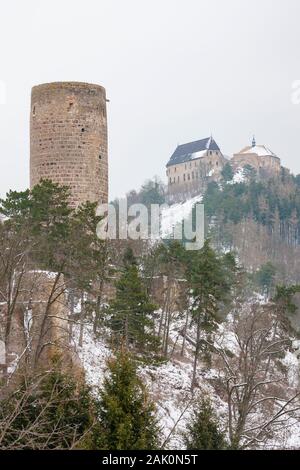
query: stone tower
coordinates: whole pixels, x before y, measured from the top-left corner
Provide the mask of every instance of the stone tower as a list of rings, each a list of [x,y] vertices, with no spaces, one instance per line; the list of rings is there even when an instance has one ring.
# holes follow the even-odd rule
[[[69,186],[71,190],[71,204],[74,208],[79,204],[86,201],[97,202],[108,202],[108,171],[106,93],[102,86],[92,84],[73,82],[58,82],[56,83],[43,84],[33,87],[31,97],[30,140],[30,186],[32,187],[39,182],[41,178],[48,179],[60,184]]]

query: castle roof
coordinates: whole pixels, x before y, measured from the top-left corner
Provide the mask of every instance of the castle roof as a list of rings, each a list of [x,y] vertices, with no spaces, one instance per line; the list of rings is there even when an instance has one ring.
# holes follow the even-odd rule
[[[220,149],[215,141],[212,137],[208,137],[203,139],[188,143],[177,146],[176,150],[175,150],[167,164],[167,167],[176,164],[182,163],[199,158],[205,156],[208,150],[220,151]]]
[[[271,151],[271,150],[264,145],[255,145],[253,146],[248,146],[243,149],[238,153],[241,154],[255,154],[260,157],[265,156],[270,156],[279,158]]]

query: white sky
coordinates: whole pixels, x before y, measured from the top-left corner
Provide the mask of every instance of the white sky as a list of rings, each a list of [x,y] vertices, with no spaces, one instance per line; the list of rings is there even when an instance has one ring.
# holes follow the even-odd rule
[[[12,0],[1,3],[0,26],[0,101],[1,97],[1,84],[6,83],[6,104],[0,104],[0,196],[10,189],[23,189],[29,185],[29,124],[30,90],[33,85],[44,82],[68,80],[94,82],[106,87],[108,95],[110,187],[110,198],[121,195],[130,189],[139,187],[145,179],[156,174],[164,177],[166,163],[177,144],[199,139],[212,134],[224,153],[230,155],[251,142],[253,132],[258,142],[269,146],[294,173],[300,173],[300,106],[291,103],[292,82],[300,78],[300,0],[42,0]]]

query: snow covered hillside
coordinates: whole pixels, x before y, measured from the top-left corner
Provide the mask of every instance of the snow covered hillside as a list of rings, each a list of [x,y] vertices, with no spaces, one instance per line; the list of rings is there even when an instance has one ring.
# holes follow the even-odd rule
[[[163,436],[166,448],[173,449],[184,449],[182,438],[182,432],[185,427],[185,423],[188,418],[191,407],[197,395],[192,397],[190,390],[192,373],[192,350],[187,347],[184,358],[180,356],[181,341],[174,351],[171,359],[158,365],[147,365],[138,367],[140,376],[146,384],[148,392],[155,403],[157,407]],[[83,345],[82,349],[77,346],[77,352],[83,365],[86,375],[87,382],[96,389],[102,385],[106,370],[106,360],[112,353],[108,347],[104,339],[95,339],[90,325],[87,325],[84,336]],[[213,396],[214,392],[213,387],[207,382],[201,379],[201,393]],[[172,348],[179,336],[178,331],[183,326],[181,322],[177,322],[176,328],[173,331],[171,336],[172,340],[170,347]],[[224,405],[222,402],[215,397],[220,411]],[[208,371],[205,365],[199,376],[205,376],[205,370]],[[78,330],[75,335],[75,343],[78,344]]]
[[[184,449],[182,434],[190,415],[191,409],[198,397],[208,396],[212,402],[221,424],[225,430],[228,410],[226,401],[220,397],[217,384],[220,377],[220,370],[213,364],[209,366],[203,362],[199,362],[197,376],[197,384],[196,391],[193,396],[190,390],[192,374],[193,354],[193,347],[187,342],[183,356],[181,350],[183,338],[180,334],[183,326],[183,320],[179,318],[173,323],[169,344],[170,358],[154,365],[139,365],[139,375],[147,386],[148,391],[157,408],[166,449]],[[106,371],[106,360],[112,353],[105,341],[104,337],[96,339],[93,334],[91,325],[87,324],[84,335],[84,339],[82,348],[77,347],[77,351],[85,370],[87,382],[95,389],[102,384]],[[293,449],[300,448],[300,422],[293,419],[287,418],[287,422],[263,447],[272,449],[281,448]],[[225,322],[220,324],[214,338],[215,346],[221,348],[230,349],[233,353],[237,352],[238,346],[237,339],[232,330],[233,318],[230,313]],[[299,362],[296,344],[294,352],[288,352],[282,360],[282,364],[288,369],[288,382],[286,386],[299,386]],[[258,411],[252,418],[253,422],[262,419]],[[78,345],[78,331],[76,331],[74,341]]]
[[[201,203],[202,199],[202,195],[198,195],[182,203],[177,203],[172,205],[167,208],[163,209],[161,215],[161,237],[166,238],[172,234],[175,226],[182,221],[188,218],[195,204]]]

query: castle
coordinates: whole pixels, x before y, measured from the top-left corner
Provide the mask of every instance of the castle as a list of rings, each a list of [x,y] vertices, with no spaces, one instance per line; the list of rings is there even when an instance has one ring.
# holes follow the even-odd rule
[[[171,156],[166,166],[166,173],[168,180],[168,197],[170,202],[174,202],[183,198],[191,197],[203,191],[209,182],[214,181],[220,181],[222,177],[222,171],[226,163],[229,163],[234,171],[247,167],[251,167],[256,173],[258,177],[264,178],[276,176],[280,173],[281,165],[280,158],[264,145],[257,145],[254,136],[252,141],[252,145],[246,147],[234,154],[230,160],[226,158],[215,141],[211,136],[200,140],[177,146],[174,152]]]
[[[31,97],[30,134],[30,184],[31,188],[42,179],[50,179],[58,184],[70,186],[71,194],[70,206],[76,207],[85,201],[106,203],[108,198],[108,163],[107,134],[106,91],[102,86],[91,84],[75,82],[58,82],[43,84],[33,87]]]
[[[171,203],[173,197],[175,200],[177,195],[182,194],[189,196],[203,190],[205,183],[210,180],[219,179],[223,168],[226,162],[226,158],[223,155],[219,147],[213,138],[209,137],[204,139],[181,145],[177,147],[167,164],[167,169],[166,173],[168,178],[168,193]]]
[[[246,166],[250,166],[262,177],[271,177],[280,174],[281,163],[280,158],[276,156],[273,152],[264,145],[257,145],[254,137],[253,136],[252,145],[244,148],[237,153],[234,154],[230,162],[234,169],[241,168]]]
[[[30,186],[32,187],[42,179],[49,179],[60,184],[69,186],[71,194],[70,204],[75,208],[86,201],[95,202],[108,202],[108,161],[107,138],[106,93],[104,88],[98,85],[73,82],[58,82],[35,86],[32,90],[30,120]],[[69,347],[68,326],[68,313],[65,303],[65,288],[63,279],[59,279],[59,299],[49,303],[55,281],[55,274],[38,271],[30,271],[24,278],[21,290],[22,294],[16,309],[16,317],[12,327],[12,345],[5,345],[0,338],[0,373],[6,374],[9,366],[27,350],[29,357],[33,348],[26,345],[26,330],[24,330],[24,319],[28,317],[32,324],[34,342],[40,351],[35,356],[43,361],[47,360],[48,354],[54,354],[58,346],[65,348]],[[257,145],[254,139],[251,145],[234,154],[229,161],[225,156],[212,136],[207,138],[178,146],[167,163],[168,191],[170,202],[179,198],[192,196],[202,191],[210,181],[221,181],[223,167],[229,162],[234,171],[250,165],[260,176],[274,176],[280,173],[280,159],[264,145]],[[4,302],[0,310],[0,317],[7,314],[7,307]],[[50,304],[46,322],[40,320],[45,317],[44,306]],[[44,347],[51,343],[50,351],[45,358]]]

